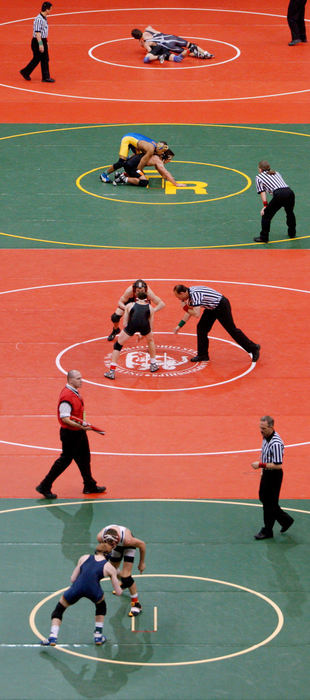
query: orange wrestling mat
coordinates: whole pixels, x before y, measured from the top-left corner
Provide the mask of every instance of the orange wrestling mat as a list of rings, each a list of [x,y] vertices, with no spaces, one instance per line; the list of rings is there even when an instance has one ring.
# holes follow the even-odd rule
[[[249,463],[258,456],[261,440],[258,428],[259,417],[266,412],[276,416],[276,426],[286,443],[284,497],[305,498],[310,496],[307,466],[309,460],[308,395],[304,393],[308,364],[305,319],[309,318],[309,285],[305,274],[307,251],[192,251],[190,268],[186,251],[136,251],[133,258],[131,251],[112,251],[78,250],[2,251],[3,271],[1,302],[3,341],[0,367],[2,380],[1,437],[1,497],[35,497],[34,488],[60,451],[55,408],[58,394],[65,382],[64,372],[73,367],[81,369],[84,379],[83,393],[88,419],[106,430],[106,436],[90,434],[94,473],[99,483],[107,484],[109,497],[235,498],[253,498],[257,496],[258,480]],[[221,291],[230,299],[236,323],[251,338],[262,345],[261,358],[257,364],[252,364],[249,355],[240,349],[216,322],[210,334],[210,364],[196,366],[189,361],[196,349],[195,320],[190,321],[178,336],[171,333],[180,318],[180,307],[172,292],[173,285],[180,281],[205,283]],[[155,316],[155,334],[160,371],[154,376],[149,373],[145,346],[134,338],[123,351],[115,382],[109,382],[104,376],[112,348],[106,339],[111,327],[110,316],[120,295],[130,282],[142,274],[156,293],[166,301],[166,308]],[[80,476],[73,464],[56,483],[60,497],[80,497]]]
[[[1,62],[6,68],[1,77],[0,90],[2,122],[19,122],[98,123],[112,120],[116,122],[167,121],[167,112],[171,121],[218,122],[230,123],[285,122],[307,122],[309,115],[309,45],[303,44],[293,48],[287,46],[290,35],[282,2],[271,5],[264,0],[259,5],[251,0],[246,5],[229,1],[215,8],[199,2],[197,7],[185,7],[174,1],[168,5],[161,0],[153,7],[148,7],[140,0],[132,8],[122,0],[115,9],[113,2],[102,3],[94,0],[88,8],[83,3],[66,1],[54,7],[49,19],[49,39],[51,74],[57,81],[52,85],[42,85],[39,68],[35,70],[29,83],[20,76],[19,71],[30,59],[30,40],[32,33],[32,19],[29,15],[29,3],[19,0],[14,6],[3,8],[0,31],[2,49]],[[187,58],[180,64],[147,65],[143,63],[144,52],[131,34],[132,27],[144,27],[149,24],[163,31],[185,36],[213,54],[215,58],[205,61]],[[12,33],[7,41],[8,31]]]

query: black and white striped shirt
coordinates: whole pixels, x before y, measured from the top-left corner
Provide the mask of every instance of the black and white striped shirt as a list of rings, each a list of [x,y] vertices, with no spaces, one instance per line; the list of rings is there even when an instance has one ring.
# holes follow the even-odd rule
[[[33,37],[37,36],[36,35],[36,31],[41,33],[41,38],[47,38],[48,34],[48,23],[46,18],[40,13],[41,14],[38,14],[34,20],[33,27]]]
[[[273,194],[274,190],[281,188],[289,187],[288,186],[282,177],[280,173],[276,171],[275,174],[269,174],[266,170],[256,176],[256,189],[258,194],[264,191]]]
[[[277,432],[274,432],[269,439],[264,438],[263,440],[261,452],[261,462],[266,463],[282,464],[283,460],[284,444],[280,436]]]
[[[195,306],[201,306],[209,309],[213,309],[217,307],[221,300],[223,295],[211,288],[206,287],[202,286],[190,286],[189,289],[189,297],[190,305]]]

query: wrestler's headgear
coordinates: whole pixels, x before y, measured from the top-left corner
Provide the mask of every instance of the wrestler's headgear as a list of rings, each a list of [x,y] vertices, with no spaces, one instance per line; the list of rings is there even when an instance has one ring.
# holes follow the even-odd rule
[[[135,281],[132,286],[134,291],[144,289],[146,293],[147,292],[148,286],[146,282],[142,279],[139,279]]]
[[[168,145],[166,142],[160,141],[158,143],[157,141],[155,148],[155,152],[157,155],[161,155],[163,153],[168,149]]]
[[[110,529],[104,534],[102,539],[104,543],[106,543],[110,545],[114,548],[119,543],[120,539],[120,538],[116,530],[112,529]]]

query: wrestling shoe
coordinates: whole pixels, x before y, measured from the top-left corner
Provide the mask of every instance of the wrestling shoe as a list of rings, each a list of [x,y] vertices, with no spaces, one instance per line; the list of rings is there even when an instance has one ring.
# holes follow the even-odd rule
[[[100,176],[100,180],[104,183],[110,183],[111,181],[111,180],[106,172],[103,171]]]
[[[156,364],[158,363],[151,363],[150,366],[150,372],[153,373],[159,370],[159,365]]]
[[[104,374],[105,377],[110,379],[113,380],[115,379],[115,370],[111,370],[113,369],[110,370],[105,373]]]
[[[158,57],[159,62],[162,64],[165,62],[165,57],[166,56],[162,55]]]
[[[202,52],[203,55],[199,55],[198,58],[205,59],[211,59],[215,56],[214,55],[206,51]]]
[[[199,47],[193,44],[190,48],[190,55],[191,55],[197,58],[203,58],[203,56],[204,52],[198,48]]]
[[[113,184],[115,186],[122,184],[126,184],[127,180],[125,173],[120,173],[122,174],[117,174],[114,179]]]
[[[94,633],[94,643],[99,646],[104,644],[107,640],[107,638],[102,634],[98,633]]]
[[[142,611],[142,607],[141,605],[138,601],[134,603],[131,603],[131,609],[129,613],[128,614],[129,617],[133,617],[138,616]]]
[[[50,635],[48,639],[45,639],[41,641],[41,645],[44,646],[56,646],[57,642],[57,637],[52,636]]]
[[[120,333],[120,328],[114,328],[110,334],[107,338],[108,341],[113,341],[116,335]]]

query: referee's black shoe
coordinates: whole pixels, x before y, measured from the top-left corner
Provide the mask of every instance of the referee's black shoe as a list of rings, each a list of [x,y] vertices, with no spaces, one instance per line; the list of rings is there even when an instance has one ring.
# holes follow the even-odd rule
[[[52,83],[56,82],[54,81],[56,80],[50,77],[48,78],[44,78],[43,77],[42,82]]]
[[[92,487],[84,487],[83,490],[83,494],[90,494],[103,493],[106,491],[106,487],[105,486],[101,487],[96,485]]]
[[[280,531],[281,533],[285,533],[291,526],[294,522],[294,518],[293,518],[290,516],[288,516],[288,519],[285,525],[283,525]]]
[[[110,334],[107,338],[108,341],[113,341],[116,335],[120,333],[120,328],[113,328],[112,332]]]
[[[200,356],[198,355],[196,356],[191,358],[190,361],[193,362],[205,362],[209,361],[209,357],[205,355],[204,356]]]
[[[256,346],[255,350],[250,354],[252,354],[252,358],[253,362],[257,362],[259,358],[260,352],[260,345],[256,345]]]
[[[253,240],[254,242],[263,243],[267,243],[269,242],[268,239],[264,239],[260,237],[262,236],[256,236],[258,237],[254,237]]]
[[[264,531],[264,529],[262,529],[253,537],[257,540],[259,540],[273,538],[273,534],[272,532],[270,533],[269,534]]]
[[[42,486],[41,482],[36,488],[36,491],[42,495],[47,499],[56,499],[57,497],[57,495],[51,492],[49,488]]]
[[[31,81],[31,77],[23,70],[25,69],[22,69],[19,71],[23,78],[27,81]]]

